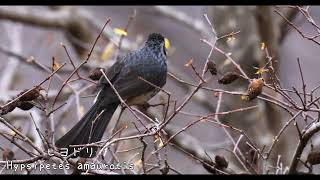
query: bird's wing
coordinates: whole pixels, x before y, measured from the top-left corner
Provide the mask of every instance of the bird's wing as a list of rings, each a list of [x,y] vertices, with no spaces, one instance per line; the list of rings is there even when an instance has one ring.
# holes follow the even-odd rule
[[[111,82],[115,82],[114,81],[117,77],[124,65],[124,64],[123,60],[119,60],[121,61],[117,61],[109,68],[108,69],[106,73],[106,75]],[[105,86],[109,86],[109,84],[103,75],[100,79],[97,86],[100,87]]]
[[[120,95],[123,99],[127,99],[129,98],[138,96],[146,93],[154,89],[154,87],[145,82],[146,81],[141,80],[137,74],[132,74],[125,78],[121,79],[119,79],[118,83],[115,84],[115,87]]]
[[[144,78],[147,79],[158,78],[156,77],[151,77],[154,76],[151,72],[147,76],[144,70],[148,69],[148,71],[152,72],[154,68],[157,68],[154,63],[145,63],[142,65],[139,63],[144,62],[152,62],[152,60],[146,60],[142,58],[151,58],[147,56],[141,56],[137,53],[130,53],[118,64],[112,66],[111,72],[108,72],[107,76],[117,90],[121,97],[125,99],[138,96],[150,91],[155,88],[139,78],[139,74],[143,73]],[[114,102],[118,100],[117,96],[111,88],[107,88],[109,89],[105,91],[101,91],[100,95],[103,95],[108,103]],[[109,87],[109,84],[103,76],[100,80],[100,84],[104,84],[105,87]]]

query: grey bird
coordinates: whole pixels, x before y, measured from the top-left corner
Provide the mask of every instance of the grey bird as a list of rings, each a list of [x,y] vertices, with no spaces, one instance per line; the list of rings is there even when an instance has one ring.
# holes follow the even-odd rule
[[[140,77],[159,87],[163,87],[165,85],[167,76],[167,66],[166,62],[167,56],[165,46],[165,40],[164,36],[158,33],[151,33],[144,44],[140,49],[130,52],[119,61],[118,61],[111,66],[106,73],[106,75],[121,97],[128,104],[142,104],[146,102],[159,92],[159,89],[140,79]],[[76,125],[55,143],[58,148],[68,148],[68,154],[73,153],[75,158],[76,157],[90,158],[96,156],[97,147],[85,148],[80,151],[74,154],[75,149],[68,146],[72,145],[82,145],[95,142],[100,141],[112,116],[120,103],[121,103],[118,97],[104,76],[102,76],[97,86],[99,92],[92,106]]]

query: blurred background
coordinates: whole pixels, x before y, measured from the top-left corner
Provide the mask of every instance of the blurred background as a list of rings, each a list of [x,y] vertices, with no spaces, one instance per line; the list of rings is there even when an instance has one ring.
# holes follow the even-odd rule
[[[0,67],[0,99],[3,104],[25,89],[31,88],[46,78],[49,74],[26,60],[32,56],[38,63],[50,68],[54,57],[57,65],[67,63],[59,74],[63,80],[73,69],[61,43],[65,45],[74,63],[78,65],[84,60],[107,18],[111,19],[98,43],[90,60],[80,72],[85,78],[94,67],[108,67],[116,61],[117,55],[122,55],[133,49],[139,48],[149,33],[160,32],[170,40],[168,67],[170,72],[185,81],[198,84],[198,77],[185,65],[191,57],[197,70],[201,71],[211,49],[199,39],[213,40],[213,34],[204,16],[206,13],[214,27],[218,37],[240,31],[234,38],[225,38],[218,42],[217,46],[230,54],[251,78],[257,78],[255,67],[262,67],[267,61],[261,47],[261,43],[265,43],[271,56],[276,59],[275,70],[278,74],[283,87],[289,89],[295,87],[300,90],[302,85],[296,58],[300,59],[308,91],[319,85],[318,57],[320,56],[319,45],[302,37],[298,32],[288,25],[275,9],[281,12],[301,30],[311,36],[318,33],[297,9],[284,6],[137,6],[24,6],[9,7],[1,6],[0,11]],[[270,146],[274,138],[284,124],[290,117],[286,112],[261,100],[255,100],[249,103],[241,100],[240,96],[223,94],[220,112],[258,105],[256,109],[219,116],[220,121],[242,130],[261,148]],[[66,102],[67,104],[52,114],[53,117],[45,118],[45,113],[37,108],[26,111],[16,109],[3,117],[33,140],[37,145],[42,146],[30,117],[30,112],[39,127],[44,133],[48,126],[54,127],[54,139],[59,138],[73,126],[92,104],[92,86],[78,94],[74,94],[69,88],[64,88],[58,100],[56,107]],[[198,123],[179,135],[176,140],[179,145],[190,148],[191,154],[197,155],[200,150],[211,156],[220,155],[228,160],[230,168],[238,173],[246,172],[230,151],[233,151],[234,145],[221,127],[213,124]],[[162,158],[166,157],[170,166],[174,168],[170,173],[197,174],[210,173],[200,162],[176,147],[171,145],[161,152]],[[271,160],[267,162],[269,173],[275,173],[278,161],[282,162],[283,170],[290,162],[299,137],[291,124],[280,138],[271,154]],[[217,64],[219,74],[211,79],[206,87],[245,92],[248,84],[245,80],[239,80],[229,85],[221,85],[216,82],[221,75],[235,68],[224,56],[214,51],[210,59]],[[203,115],[215,112],[218,98],[210,91],[200,90],[182,110],[186,112]],[[172,93],[172,98],[179,105],[193,89],[169,76],[164,89]],[[129,123],[136,121],[130,112],[126,110],[115,128],[117,115],[115,115],[105,134],[105,138],[109,137],[113,130],[125,125],[129,125],[128,134],[134,132],[134,127]],[[171,135],[196,119],[192,116],[177,114],[165,130]],[[14,152],[16,160],[26,158],[26,154],[6,139],[0,136],[0,145],[2,149],[9,148]],[[119,153],[118,157],[120,161],[129,160],[135,164],[141,157],[141,148],[127,153]],[[49,102],[52,103],[55,95],[64,81],[54,76],[49,92]],[[123,40],[121,51],[111,44],[119,41],[119,36],[113,32],[114,28],[126,29],[129,20],[127,35]],[[316,24],[320,21],[320,6],[310,6],[308,10]],[[129,140],[120,144],[119,149],[128,149],[141,144],[139,140]],[[250,158],[250,148],[244,140],[239,142],[239,146],[244,156]],[[147,111],[161,119],[162,107],[155,107]],[[71,84],[78,90],[91,84],[86,80]],[[160,93],[149,102],[156,104],[166,98],[165,93]],[[265,172],[262,160],[253,165],[259,173]],[[313,136],[312,141],[314,148],[319,148],[319,136]],[[13,56],[8,56],[7,50],[25,57],[25,61]],[[229,131],[236,142],[241,134]],[[297,120],[302,129],[305,125],[302,118]],[[302,157],[306,158],[310,147],[308,145]],[[0,123],[1,132],[9,130]],[[152,143],[146,150],[150,153],[153,149]],[[314,172],[319,174],[319,167],[314,166]],[[154,138],[146,138],[147,143],[153,142]],[[278,97],[277,93],[266,91],[273,96]],[[161,173],[156,167],[151,173]],[[54,125],[50,124],[49,118],[54,118]],[[156,163],[157,159],[152,157],[150,162]],[[5,170],[1,173],[14,173]],[[49,173],[35,171],[34,173]],[[298,96],[293,96],[296,101]],[[130,16],[134,16],[131,22]],[[62,173],[56,171],[50,173]]]

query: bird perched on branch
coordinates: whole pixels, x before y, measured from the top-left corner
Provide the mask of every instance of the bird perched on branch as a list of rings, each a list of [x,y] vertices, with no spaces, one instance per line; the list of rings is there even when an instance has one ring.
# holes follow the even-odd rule
[[[135,51],[130,52],[119,61],[109,68],[106,75],[123,100],[125,100],[128,105],[137,104],[143,104],[159,92],[159,89],[154,86],[162,87],[166,84],[167,70],[167,66],[166,61],[167,57],[165,45],[165,39],[161,34],[155,33],[151,33],[148,37],[143,47]],[[73,145],[82,145],[95,142],[100,141],[112,116],[120,103],[119,98],[104,76],[102,75],[97,86],[100,90],[92,106],[89,110],[74,127],[55,143],[58,148],[69,148],[68,154],[74,153],[75,149],[68,146]],[[79,156],[85,158],[95,157],[97,148],[93,146],[93,152],[89,152],[87,148],[82,149],[75,157]]]

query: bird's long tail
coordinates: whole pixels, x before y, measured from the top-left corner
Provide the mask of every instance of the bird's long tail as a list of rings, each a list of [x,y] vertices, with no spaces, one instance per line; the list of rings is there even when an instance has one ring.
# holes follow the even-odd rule
[[[73,152],[80,149],[80,147],[77,148],[68,146],[73,145],[82,145],[95,142],[100,141],[112,116],[120,103],[118,102],[113,103],[106,106],[101,106],[102,100],[98,100],[81,119],[76,125],[55,143],[58,148],[68,148],[68,155],[74,153],[74,158],[79,156],[85,158],[90,158],[96,155],[97,147],[88,147],[84,148],[79,152],[75,153]]]

